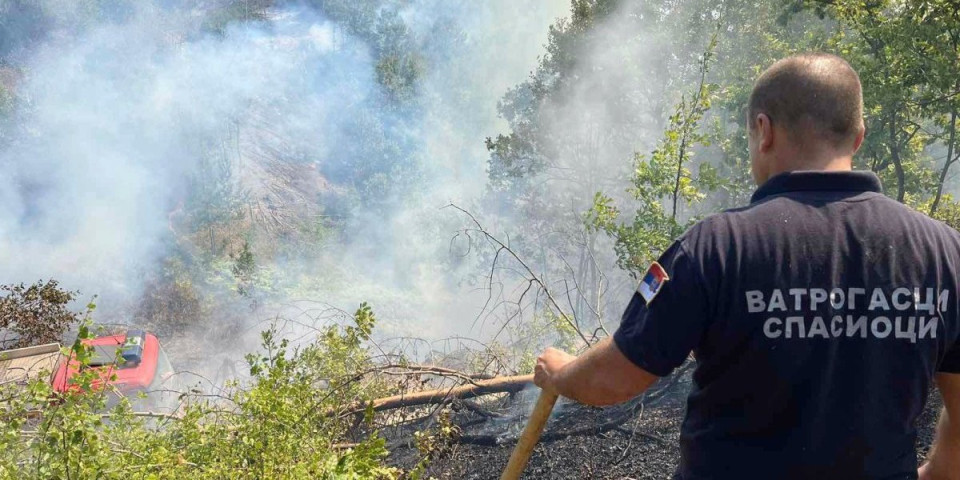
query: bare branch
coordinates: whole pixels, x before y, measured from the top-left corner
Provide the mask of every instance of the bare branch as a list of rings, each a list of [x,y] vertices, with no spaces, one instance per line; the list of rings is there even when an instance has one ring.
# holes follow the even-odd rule
[[[473,214],[462,208],[454,204],[449,204],[447,207],[456,209],[471,219],[477,230],[480,233],[501,250],[507,252],[522,268],[526,273],[528,279],[532,282],[536,283],[546,296],[552,306],[568,325],[574,329],[588,348],[591,343],[575,321],[562,309],[547,285],[541,279],[515,251],[506,244],[486,230]]]

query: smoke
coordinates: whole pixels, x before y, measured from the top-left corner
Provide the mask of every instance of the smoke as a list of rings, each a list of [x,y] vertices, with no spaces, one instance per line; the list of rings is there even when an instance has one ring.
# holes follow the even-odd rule
[[[550,23],[567,11],[563,0],[524,6],[505,0],[486,2],[422,0],[396,6],[396,23],[406,28],[423,73],[404,103],[383,89],[383,46],[341,18],[338,22],[305,4],[277,4],[260,17],[220,25],[221,5],[168,2],[122,2],[97,16],[51,1],[3,23],[30,37],[4,36],[6,90],[15,91],[17,100],[0,127],[0,278],[5,283],[57,277],[65,287],[100,296],[100,310],[127,316],[151,277],[176,248],[194,252],[203,235],[183,236],[184,225],[197,221],[195,212],[218,213],[216,189],[242,192],[245,214],[264,223],[330,218],[344,234],[330,238],[317,255],[306,257],[268,248],[257,260],[264,276],[285,278],[271,293],[272,298],[309,298],[350,310],[361,301],[371,301],[392,332],[435,337],[465,331],[482,295],[458,289],[463,272],[450,263],[449,239],[457,220],[438,211],[446,202],[474,203],[485,190],[486,151],[482,139],[506,128],[496,111],[497,99],[534,69]],[[219,185],[197,188],[203,178],[223,181]]]
[[[12,122],[17,130],[0,156],[5,174],[0,190],[6,208],[0,216],[0,257],[6,278],[30,280],[40,276],[54,276],[87,292],[133,294],[140,286],[136,276],[164,254],[161,241],[167,233],[167,216],[176,197],[182,196],[202,144],[218,138],[229,120],[243,114],[252,102],[275,103],[296,94],[310,103],[288,113],[308,116],[306,121],[321,122],[331,109],[341,108],[352,97],[364,94],[363,76],[368,70],[362,51],[334,50],[323,42],[323,31],[332,27],[317,20],[304,27],[279,24],[276,34],[253,28],[232,30],[225,41],[211,36],[177,45],[175,26],[153,22],[154,9],[145,7],[121,25],[99,25],[76,37],[54,38],[39,46],[25,67],[19,95],[27,100]],[[302,80],[298,83],[300,54],[323,65],[336,63],[337,74],[357,77],[358,82],[329,84],[315,87]],[[282,48],[279,41],[291,34],[299,35],[310,44],[299,49]]]
[[[443,338],[454,334],[482,337],[490,332],[473,323],[492,295],[481,284],[491,265],[464,257],[465,243],[450,240],[466,219],[443,206],[453,202],[479,213],[491,229],[525,254],[545,281],[567,300],[573,283],[583,290],[570,301],[583,319],[600,312],[612,329],[633,284],[614,264],[611,245],[602,235],[585,233],[579,218],[598,190],[614,196],[629,213],[628,181],[633,153],[651,149],[690,72],[681,69],[703,46],[672,35],[688,14],[664,23],[669,12],[624,4],[617,12],[604,15],[560,58],[544,51],[551,25],[570,14],[566,0],[525,4],[503,0],[480,2],[442,0],[280,3],[257,9],[268,2],[118,2],[94,15],[70,3],[52,0],[0,11],[5,27],[24,35],[0,35],[0,86],[16,94],[12,107],[0,119],[0,283],[53,278],[87,296],[99,293],[99,316],[118,322],[134,321],[141,298],[162,296],[151,279],[202,263],[206,273],[193,284],[219,305],[201,313],[222,323],[225,310],[251,332],[266,317],[316,310],[316,302],[352,312],[361,301],[369,301],[381,319],[380,335]],[[527,109],[534,89],[558,80],[554,72],[535,73],[541,62],[564,65],[563,85],[536,106],[546,170],[528,180],[533,201],[517,201],[487,183],[488,153],[483,140],[515,128],[497,107],[501,101]],[[254,300],[237,295],[232,262],[246,240],[252,244],[256,267],[250,286]],[[497,279],[504,297],[517,296],[524,285],[508,275]]]
[[[709,2],[690,2],[667,6],[651,2],[598,2],[598,6],[582,17],[561,22],[555,29],[557,41],[534,77],[506,93],[504,101],[514,135],[505,146],[504,172],[518,164],[533,170],[523,180],[504,178],[501,213],[524,219],[522,234],[514,246],[536,260],[549,283],[579,319],[590,322],[601,316],[608,330],[614,328],[635,287],[635,282],[617,266],[611,240],[603,234],[584,229],[583,214],[592,207],[597,191],[611,197],[622,213],[621,221],[630,223],[637,208],[636,200],[629,192],[636,154],[648,154],[661,138],[668,119],[683,96],[690,96],[698,58],[703,53],[717,18]],[[681,222],[700,212],[680,211]],[[573,301],[566,302],[569,291],[574,290]],[[653,258],[660,252],[648,252]]]

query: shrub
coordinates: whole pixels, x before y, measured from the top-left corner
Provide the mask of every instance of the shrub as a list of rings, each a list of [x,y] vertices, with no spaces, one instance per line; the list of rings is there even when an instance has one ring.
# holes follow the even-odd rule
[[[375,322],[371,309],[363,304],[350,325],[321,328],[314,342],[295,348],[272,328],[262,333],[263,352],[247,355],[251,380],[221,399],[188,404],[174,417],[154,418],[136,414],[126,399],[105,413],[104,389],[95,387],[93,369],[82,370],[76,380],[77,390],[57,396],[44,381],[34,381],[26,391],[12,391],[9,386],[0,386],[0,478],[35,479],[57,478],[148,479],[275,479],[298,478],[343,479],[395,479],[402,473],[383,464],[387,452],[384,441],[375,432],[366,434],[359,443],[343,445],[358,419],[363,419],[363,401],[388,392],[385,386],[362,375],[371,365],[365,346]],[[65,354],[73,355],[82,363],[89,361],[90,353],[80,339],[91,336],[87,322],[82,323],[80,337]],[[30,406],[45,405],[37,420],[30,420]]]
[[[65,332],[80,320],[80,314],[70,310],[68,306],[79,292],[63,290],[56,280],[51,279],[45,282],[41,280],[29,286],[22,284],[0,285],[0,322],[0,329],[15,333],[16,337],[11,342],[15,348],[59,341]]]

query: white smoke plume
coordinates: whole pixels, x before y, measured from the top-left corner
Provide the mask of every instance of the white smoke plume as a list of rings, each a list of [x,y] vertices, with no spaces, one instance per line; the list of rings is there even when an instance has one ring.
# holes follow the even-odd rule
[[[389,45],[307,3],[274,3],[262,16],[217,26],[221,3],[176,1],[128,2],[90,21],[73,3],[48,0],[39,3],[48,20],[41,28],[29,23],[30,14],[0,37],[0,52],[10,64],[0,65],[0,85],[16,93],[17,102],[0,127],[0,283],[54,278],[86,295],[99,294],[101,315],[123,322],[129,316],[151,277],[175,249],[189,251],[206,238],[182,236],[190,202],[195,202],[197,169],[220,165],[229,172],[229,186],[245,193],[244,213],[268,226],[286,221],[285,208],[334,225],[319,254],[305,257],[278,247],[256,260],[274,289],[270,299],[276,308],[307,308],[300,300],[317,301],[350,311],[367,300],[382,319],[383,334],[439,338],[458,334],[482,337],[474,323],[490,294],[478,283],[490,266],[461,258],[466,246],[450,240],[466,219],[441,207],[452,202],[488,214],[483,221],[523,250],[541,252],[531,260],[550,282],[565,271],[558,256],[576,268],[576,221],[599,189],[615,196],[630,210],[625,193],[633,152],[650,150],[683,83],[675,66],[689,64],[673,46],[685,43],[657,22],[658,11],[647,12],[627,6],[594,28],[595,34],[579,46],[569,89],[544,104],[542,126],[552,151],[548,170],[535,180],[549,195],[547,209],[525,213],[490,205],[484,138],[509,131],[496,106],[506,92],[528,79],[544,54],[550,26],[570,12],[567,0],[525,3],[507,1],[384,0],[419,57],[422,74],[406,102],[397,103],[383,91],[378,54],[410,45]],[[610,245],[600,236],[589,251],[603,271],[604,304],[597,306],[612,328],[630,290],[630,282],[613,265]],[[271,313],[247,311],[251,325]],[[229,266],[214,274],[213,284],[229,276]],[[11,38],[29,39],[10,47]]]
[[[303,4],[277,4],[267,10],[266,19],[233,23],[218,33],[199,28],[210,19],[211,3],[131,2],[89,24],[74,26],[69,2],[42,2],[52,23],[47,34],[7,52],[16,79],[5,86],[20,98],[0,137],[0,279],[7,283],[57,277],[65,287],[101,296],[100,309],[107,311],[137,301],[143,282],[173,244],[173,229],[201,157],[222,149],[238,185],[253,202],[273,199],[264,176],[271,160],[308,162],[320,174],[299,181],[313,184],[301,191],[337,192],[340,182],[371,161],[415,163],[419,178],[386,178],[397,187],[383,194],[390,200],[373,208],[355,202],[340,210],[350,236],[328,247],[326,259],[313,265],[294,265],[295,259],[276,259],[275,268],[340,276],[336,284],[307,290],[316,299],[350,310],[362,299],[385,308],[405,333],[438,335],[464,330],[465,310],[452,286],[457,280],[444,266],[452,230],[434,220],[447,202],[473,202],[485,187],[486,152],[482,138],[505,128],[496,111],[497,100],[508,87],[523,80],[535,66],[550,24],[568,8],[564,0],[523,5],[510,2],[403,1],[398,15],[422,49],[425,63],[417,107],[391,113],[389,134],[407,143],[396,158],[364,159],[365,150],[349,145],[373,110],[394,111],[379,89],[372,43],[351,34],[348,27]],[[430,37],[449,24],[460,42]]]

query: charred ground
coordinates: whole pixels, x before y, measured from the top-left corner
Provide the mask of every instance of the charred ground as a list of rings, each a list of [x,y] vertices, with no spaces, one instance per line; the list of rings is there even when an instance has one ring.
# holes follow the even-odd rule
[[[524,479],[670,479],[679,463],[679,434],[685,408],[685,398],[690,386],[690,370],[677,377],[669,377],[653,387],[646,396],[619,406],[604,408],[592,408],[570,402],[559,403],[526,469]],[[460,438],[445,452],[434,459],[426,471],[425,478],[478,480],[499,478],[527,417],[490,418],[468,411],[461,411],[455,418],[461,429]],[[933,440],[938,415],[942,404],[938,394],[934,391],[918,423],[919,431],[917,449],[920,459],[924,458]],[[418,459],[415,445],[397,438],[393,444],[391,461],[408,468]],[[522,404],[528,413],[531,399],[522,395],[510,401]]]

